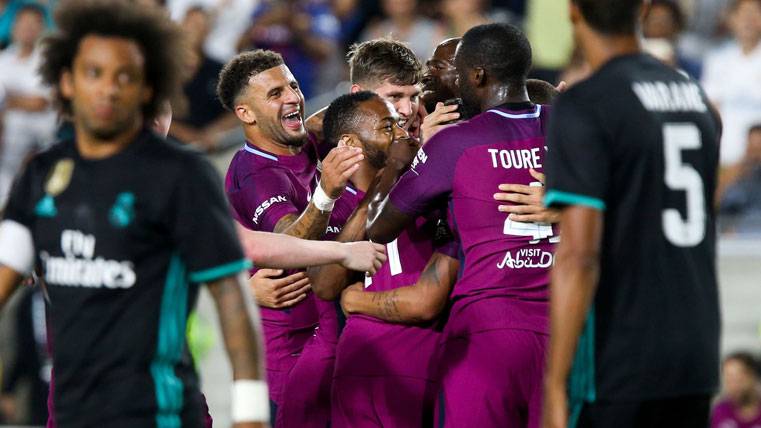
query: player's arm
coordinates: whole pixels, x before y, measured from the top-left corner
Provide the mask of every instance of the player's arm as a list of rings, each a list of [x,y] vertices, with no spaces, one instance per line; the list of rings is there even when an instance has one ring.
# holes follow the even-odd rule
[[[347,314],[363,314],[375,317],[388,322],[407,323],[417,323],[430,321],[437,317],[445,306],[455,282],[459,265],[459,260],[440,253],[434,253],[430,259],[425,269],[415,284],[387,291],[377,292],[371,292],[363,291],[363,283],[354,284],[345,290],[341,299],[342,307]]]
[[[331,241],[318,241],[301,239],[281,234],[251,231],[236,223],[246,256],[257,266],[262,267],[288,269],[303,268],[307,266],[322,265],[336,263],[353,270],[374,272],[385,260],[385,249],[383,245],[365,241],[340,243]]]
[[[387,163],[376,181],[369,205],[366,229],[368,238],[374,242],[388,243],[397,237],[408,223],[414,219],[395,207],[388,197],[391,190],[408,168],[418,148],[417,142],[413,139],[408,138],[394,141],[390,148]]]
[[[232,398],[233,418],[236,427],[264,427],[269,415],[269,403],[266,384],[262,379],[259,361],[259,342],[249,310],[252,306],[247,304],[248,300],[240,282],[236,276],[224,278],[208,283],[208,287],[215,302],[226,348],[232,368],[234,381]]]
[[[545,391],[543,424],[545,428],[565,428],[568,420],[567,397],[567,382],[579,338],[596,290],[599,274],[599,259],[603,222],[603,211],[584,206],[574,205],[563,209],[560,224],[560,234],[563,238],[558,246],[555,256],[555,263],[551,273],[550,304],[550,338],[545,379]]]
[[[340,294],[343,289],[350,283],[352,276],[356,276],[356,271],[348,269],[340,264],[328,264],[330,265],[312,267],[307,270],[313,290],[318,297],[324,300],[335,300]],[[339,242],[350,242],[364,239],[369,197],[372,191],[369,191],[347,221],[336,239]],[[372,274],[380,267],[381,263],[371,271],[367,271]]]
[[[1,310],[13,294],[23,280],[23,275],[20,274],[13,269],[3,265],[0,265],[0,310]]]
[[[500,192],[494,194],[494,199],[499,201],[508,202],[512,204],[499,205],[498,210],[509,214],[511,220],[521,222],[558,223],[560,219],[561,214],[558,209],[546,207],[543,203],[545,178],[544,174],[530,168],[530,173],[537,181],[540,185],[534,186],[515,184],[502,184],[498,186]]]
[[[333,205],[343,192],[350,176],[359,168],[359,163],[364,157],[360,149],[348,147],[336,147],[330,151],[322,163],[322,174],[321,179],[308,206],[301,215],[291,214],[285,215],[275,224],[274,232],[305,239],[318,239],[322,237],[327,228]]]

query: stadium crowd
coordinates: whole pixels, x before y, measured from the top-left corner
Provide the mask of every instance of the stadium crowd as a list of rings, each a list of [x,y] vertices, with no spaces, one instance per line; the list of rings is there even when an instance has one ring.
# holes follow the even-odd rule
[[[562,122],[570,131],[573,119],[555,118],[588,100],[576,93],[599,68],[591,48],[576,42],[568,1],[546,0],[186,0],[115,2],[167,14],[175,24],[176,35],[156,21],[156,35],[182,38],[153,48],[178,49],[166,70],[165,92],[135,95],[131,106],[153,131],[136,131],[127,155],[146,160],[143,175],[113,178],[79,158],[54,147],[35,167],[55,164],[50,173],[21,175],[30,159],[61,141],[84,139],[77,109],[93,101],[76,83],[77,73],[52,69],[49,36],[76,28],[56,14],[78,0],[0,0],[0,205],[9,207],[4,218],[22,223],[28,214],[53,219],[58,211],[54,202],[78,168],[115,185],[150,176],[193,220],[144,225],[137,237],[151,243],[138,249],[154,257],[166,257],[170,273],[175,259],[156,239],[176,241],[191,283],[207,283],[215,298],[236,380],[235,393],[269,397],[265,415],[232,409],[236,420],[270,420],[275,427],[435,426],[540,426],[546,347],[554,348],[547,372],[571,378],[567,413],[592,427],[634,410],[593,407],[585,387],[590,381],[607,400],[623,399],[576,366],[563,369],[549,320],[550,268],[573,241],[573,232],[597,220],[572,218],[567,207],[579,204],[605,212],[601,194],[581,201],[568,190],[585,193],[583,186],[601,177],[558,167],[562,163],[609,166],[592,145],[589,158],[578,157],[558,143],[593,135],[584,125],[565,135],[553,130]],[[667,70],[675,70],[705,90],[705,108],[693,107],[704,138],[720,133],[715,184],[705,183],[707,204],[715,207],[720,236],[761,237],[761,0],[653,0],[641,20],[641,46]],[[9,305],[0,288],[0,423],[50,426],[48,412],[55,407],[61,426],[78,426],[79,420],[51,398],[55,383],[81,397],[93,392],[111,365],[77,383],[65,369],[51,374],[50,296],[34,282],[57,281],[50,277],[27,279]],[[701,389],[713,380],[694,375],[691,393],[706,401],[663,404],[688,412],[712,401],[711,428],[761,428],[761,362],[752,353],[738,352],[722,360],[720,396]],[[149,209],[161,222],[177,214],[155,194],[149,204],[131,191],[119,193],[107,217],[109,224],[126,227],[133,223],[135,208]],[[203,354],[203,337],[188,320],[187,347],[175,356],[159,344],[155,353],[174,363],[180,385],[198,384],[184,353]],[[48,271],[74,257],[87,257],[89,235],[61,227],[62,257],[44,256]],[[257,303],[263,332],[250,331],[230,317],[251,317],[250,308],[229,302],[239,284],[226,276],[247,270],[243,301]],[[197,406],[212,425],[205,398],[169,389],[155,399],[187,401],[175,422],[156,417],[157,426],[188,426],[187,406]],[[516,150],[489,149],[485,162],[500,174],[462,163],[484,141],[501,141],[500,126],[520,145]],[[99,44],[136,30],[114,18],[114,30],[96,26],[77,42],[108,51]],[[688,220],[679,233],[663,231],[680,248],[713,232],[712,216],[701,235]],[[492,222],[523,247],[506,253],[478,230]],[[175,190],[159,167],[195,177]],[[573,323],[581,351],[595,318]],[[168,135],[166,155],[137,150]],[[498,271],[525,268],[507,279],[493,275],[490,257],[499,252]],[[502,303],[501,281],[507,281],[521,304]],[[714,327],[710,300],[703,300],[707,342]],[[59,307],[89,302],[58,290]],[[218,275],[217,266],[229,267],[240,254],[254,261]],[[240,363],[241,356],[257,353],[265,371]],[[155,294],[160,338],[167,304]],[[40,181],[40,202],[34,205],[21,186],[33,187]],[[116,152],[111,170],[130,170],[126,159]],[[81,224],[90,206],[71,211],[72,224]],[[89,404],[117,416],[103,397]],[[176,298],[193,306],[198,288]],[[489,187],[487,202],[468,189]],[[52,319],[61,324],[77,315],[57,313]],[[103,189],[82,187],[83,200]],[[89,345],[110,343],[94,333]],[[558,145],[546,155],[545,137]],[[154,383],[162,369],[150,362]],[[324,241],[320,247],[302,247],[306,241]],[[545,427],[555,415],[544,407]],[[720,127],[712,123],[714,109],[721,117]],[[106,423],[93,415],[89,427]],[[50,177],[66,182],[59,191]],[[549,387],[544,404],[556,398]],[[621,303],[606,294],[604,304]],[[647,395],[631,385],[632,396]],[[520,367],[520,377],[504,367]],[[621,240],[624,232],[605,230]],[[233,214],[220,220],[220,209]],[[598,309],[597,317],[615,316]],[[143,419],[122,426],[142,426]],[[708,267],[703,278],[717,275]],[[509,56],[508,66],[495,59]],[[515,81],[526,93],[515,93]]]

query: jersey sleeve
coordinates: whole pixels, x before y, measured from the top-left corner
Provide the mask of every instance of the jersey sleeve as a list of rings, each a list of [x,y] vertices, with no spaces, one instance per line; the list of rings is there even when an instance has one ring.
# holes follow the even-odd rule
[[[221,181],[212,165],[195,153],[193,159],[184,166],[184,173],[175,190],[172,203],[173,209],[170,227],[174,244],[178,248],[181,258],[187,267],[191,282],[208,282],[234,275],[250,267],[251,263],[245,259],[234,227],[228,205],[223,193]]]
[[[609,156],[609,147],[606,147],[601,129],[588,110],[576,105],[570,93],[559,98],[550,121],[547,142],[548,149],[545,173],[547,178],[545,205],[552,207],[572,205],[581,205],[600,210],[605,210],[605,198],[610,165]]]
[[[273,232],[279,220],[290,214],[299,214],[299,209],[295,206],[293,185],[285,173],[279,170],[273,169],[244,178],[242,182],[236,198],[238,201],[237,206],[238,214],[250,224],[253,230],[267,232]]]
[[[34,217],[34,197],[41,192],[35,190],[33,169],[30,164],[14,184],[3,214],[3,219],[0,223],[0,264],[7,266],[21,274],[27,274],[31,272],[34,266],[35,254],[32,232]]]
[[[391,191],[388,198],[394,206],[406,214],[412,216],[424,214],[436,204],[445,202],[452,190],[454,172],[457,159],[457,153],[447,136],[452,135],[445,130],[432,137],[424,146],[420,148],[410,168],[401,178]]]

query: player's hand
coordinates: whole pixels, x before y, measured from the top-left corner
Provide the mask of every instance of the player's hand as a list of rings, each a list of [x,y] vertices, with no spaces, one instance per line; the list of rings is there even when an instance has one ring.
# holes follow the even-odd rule
[[[360,272],[366,272],[372,275],[376,273],[387,259],[385,252],[385,245],[374,243],[366,241],[360,242],[342,243],[345,254],[340,264],[348,269]]]
[[[337,199],[343,192],[351,175],[360,167],[359,163],[365,158],[360,148],[345,146],[333,148],[328,154],[322,162],[322,171],[320,184],[325,192],[330,198]]]
[[[275,278],[283,274],[283,270],[279,269],[260,269],[256,274],[249,279],[249,286],[257,304],[260,306],[275,309],[287,308],[296,304],[305,299],[310,291],[311,285],[305,272],[299,272],[283,278]]]
[[[541,428],[567,428],[568,418],[568,412],[567,395],[565,387],[562,383],[556,385],[553,383],[547,382],[545,385],[544,393],[542,419]]]
[[[567,82],[563,81],[561,81],[555,88],[558,92],[562,93],[566,91],[568,87],[568,86]]]
[[[457,112],[458,106],[457,104],[449,105],[445,105],[440,101],[433,112],[426,116],[422,123],[421,130],[421,140],[423,144],[431,138],[435,134],[451,125],[450,121],[458,120],[461,114]]]
[[[423,140],[422,139],[422,124],[424,119],[428,114],[423,103],[419,101],[417,110],[404,127],[410,137],[419,141]]]
[[[494,194],[494,200],[511,202],[514,204],[503,205],[499,205],[498,211],[509,213],[511,220],[521,222],[559,223],[561,214],[559,210],[544,207],[543,203],[545,175],[532,169],[531,168],[530,173],[542,186],[531,186],[516,184],[500,184],[498,187],[501,192]]]
[[[355,307],[354,303],[357,297],[359,297],[358,293],[363,293],[363,283],[357,282],[345,288],[342,292],[340,302],[343,313],[347,316],[355,312],[354,307]]]
[[[415,157],[420,147],[418,141],[412,138],[404,137],[405,138],[395,139],[389,148],[387,165],[395,167],[399,169],[403,169],[410,165],[410,164]]]

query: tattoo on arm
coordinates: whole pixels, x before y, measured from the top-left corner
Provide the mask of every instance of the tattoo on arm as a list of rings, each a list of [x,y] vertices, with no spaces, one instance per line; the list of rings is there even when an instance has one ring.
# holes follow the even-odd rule
[[[243,292],[236,277],[229,277],[208,284],[209,289],[215,301],[226,348],[232,366],[234,379],[259,379],[258,354],[258,346],[252,322],[247,309]]]
[[[327,228],[331,212],[323,212],[310,203],[301,215],[290,214],[285,216],[278,221],[274,229],[274,233],[281,233],[304,239],[320,239],[324,234]]]
[[[380,309],[381,310],[382,318],[394,322],[398,322],[405,321],[401,314],[397,305],[398,293],[399,289],[394,289],[388,293],[378,294],[373,296],[373,299]]]

